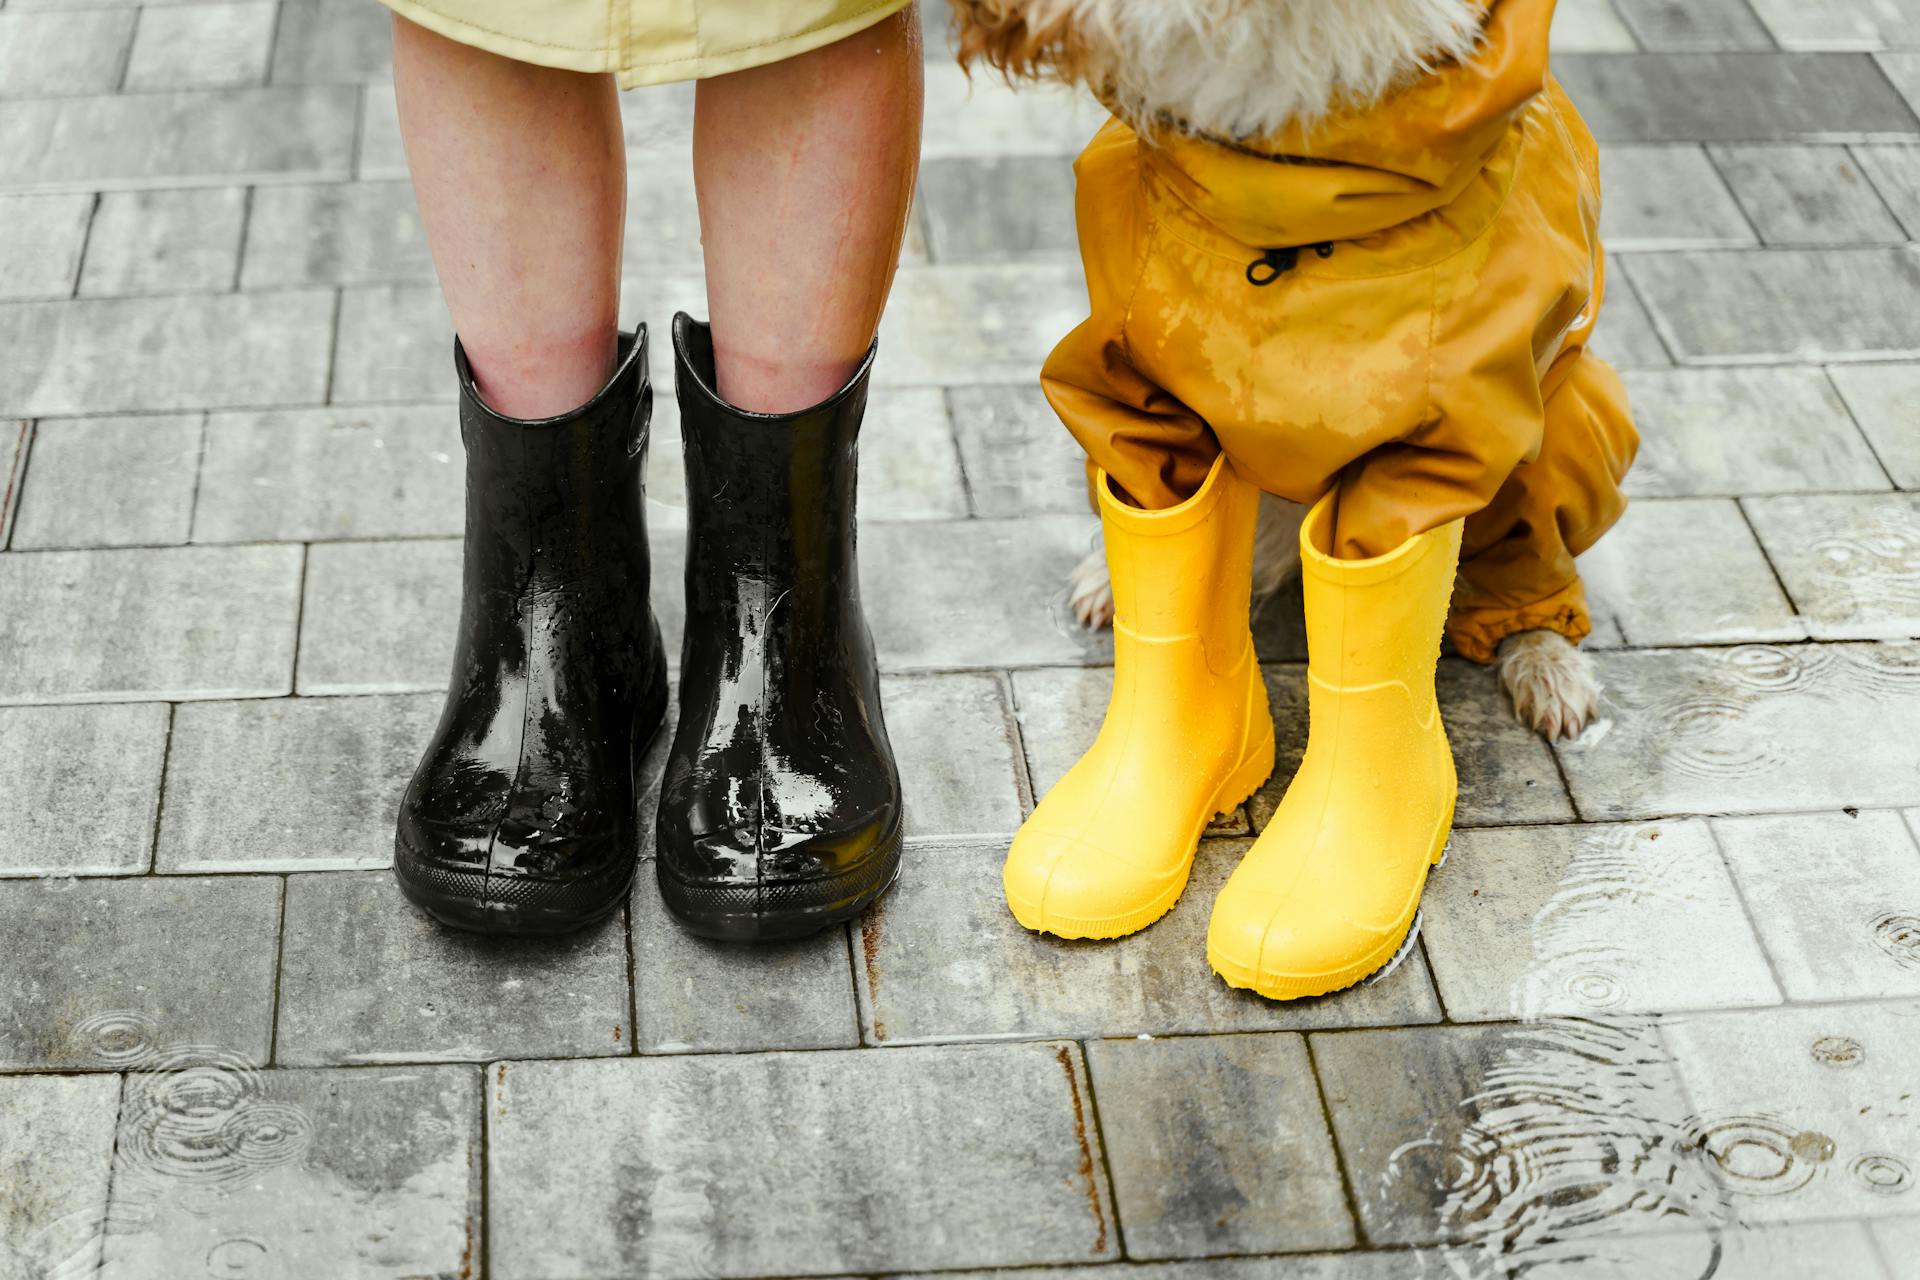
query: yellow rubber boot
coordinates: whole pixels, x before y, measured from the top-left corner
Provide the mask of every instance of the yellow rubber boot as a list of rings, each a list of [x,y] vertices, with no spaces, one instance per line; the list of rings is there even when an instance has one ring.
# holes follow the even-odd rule
[[[1208,961],[1227,983],[1277,1000],[1316,995],[1348,987],[1389,964],[1410,936],[1429,868],[1444,856],[1458,785],[1434,690],[1439,644],[1454,584],[1462,525],[1457,521],[1417,536],[1385,555],[1365,560],[1336,560],[1330,556],[1337,497],[1331,492],[1311,509],[1300,535],[1309,661],[1309,738],[1303,761],[1275,814],[1216,899],[1208,935]]]
[[[1151,511],[1129,507],[1113,496],[1104,472],[1095,477],[1114,598],[1115,679],[1106,717],[1095,743],[1039,804],[1014,839],[1002,876],[1008,903],[1022,925],[1069,938],[1115,938],[1146,927],[1174,906],[1186,884],[1198,842],[1210,819],[1244,801],[1273,771],[1274,737],[1266,690],[1256,661],[1249,624],[1252,546],[1259,494],[1221,456],[1194,497],[1175,507]]]

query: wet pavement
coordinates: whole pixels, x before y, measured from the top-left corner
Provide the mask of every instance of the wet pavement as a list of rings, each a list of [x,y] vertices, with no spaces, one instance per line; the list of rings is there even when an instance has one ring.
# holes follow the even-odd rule
[[[1022,815],[1092,738],[1110,679],[1111,642],[1071,625],[1063,585],[1092,530],[1074,450],[1033,387],[1038,360],[1084,305],[1071,231],[1069,159],[1099,118],[1076,97],[966,84],[933,37],[922,195],[883,339],[861,481],[866,589],[911,807],[912,839],[898,890],[850,929],[754,952],[676,931],[644,875],[628,912],[578,937],[499,944],[440,930],[402,902],[389,877],[391,815],[447,678],[456,601],[461,477],[447,328],[399,155],[382,11],[369,0],[229,0],[134,7],[0,0],[0,1083],[0,1279],[867,1275],[1092,1266],[1043,1274],[1355,1280],[1504,1276],[1914,1280],[1920,1273],[1920,185],[1920,8],[1900,0],[1561,0],[1556,63],[1604,142],[1611,290],[1598,344],[1624,371],[1647,437],[1627,520],[1589,559],[1606,714],[1580,741],[1553,748],[1519,728],[1490,674],[1448,658],[1440,682],[1464,783],[1453,856],[1431,884],[1421,945],[1384,981],[1319,1001],[1271,1006],[1212,979],[1201,949],[1210,897],[1271,811],[1305,738],[1298,589],[1268,603],[1256,628],[1280,726],[1281,777],[1210,831],[1185,902],[1148,932],[1108,945],[1027,936],[999,902],[998,861]],[[625,320],[702,310],[684,87],[627,95],[630,195]],[[684,541],[673,400],[660,397],[650,490],[663,623],[677,649]]]

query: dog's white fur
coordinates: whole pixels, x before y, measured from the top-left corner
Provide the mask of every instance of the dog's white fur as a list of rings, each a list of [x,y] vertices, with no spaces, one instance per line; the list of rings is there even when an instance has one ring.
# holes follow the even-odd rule
[[[1235,139],[1258,137],[1291,122],[1310,123],[1335,110],[1370,105],[1405,80],[1472,53],[1480,36],[1485,9],[1471,0],[1025,0],[1028,25],[1039,30],[1062,18],[1070,21],[1082,44],[1081,76],[1100,90],[1114,110],[1137,126],[1166,121],[1195,132]]]
[[[1591,658],[1557,632],[1531,629],[1508,637],[1500,644],[1496,667],[1520,721],[1551,740],[1576,738],[1599,713],[1600,682]],[[1299,570],[1298,532],[1307,508],[1263,492],[1257,520],[1253,564],[1253,597],[1256,605],[1273,594]],[[1114,601],[1103,546],[1097,544],[1069,575],[1069,607],[1080,624],[1096,630],[1112,621]]]

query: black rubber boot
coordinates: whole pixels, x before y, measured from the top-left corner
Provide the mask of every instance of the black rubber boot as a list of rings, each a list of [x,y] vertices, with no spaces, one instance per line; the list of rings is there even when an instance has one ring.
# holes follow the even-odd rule
[[[649,606],[650,565],[644,518],[644,471],[652,397],[644,329],[621,337],[617,371],[604,389],[578,411],[534,422],[502,417],[482,404],[463,351],[455,344],[467,469],[463,599],[451,687],[439,727],[401,802],[394,867],[404,893],[438,920],[462,928],[501,933],[551,933],[575,929],[611,913],[625,900],[638,855],[635,766],[665,716],[666,668],[659,631]]]
[[[804,935],[855,916],[890,886],[899,868],[902,811],[898,773],[883,720],[876,660],[860,600],[855,533],[856,448],[874,352],[841,391],[808,411],[775,415],[744,412],[719,399],[710,331],[683,314],[674,321],[677,386],[687,474],[689,533],[678,727],[666,768],[658,817],[657,873],[665,905],[692,932],[725,939],[770,939]]]

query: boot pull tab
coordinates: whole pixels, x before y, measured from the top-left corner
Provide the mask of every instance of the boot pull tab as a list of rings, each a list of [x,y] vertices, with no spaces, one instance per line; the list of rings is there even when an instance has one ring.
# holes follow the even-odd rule
[[[1245,274],[1249,283],[1256,287],[1263,287],[1270,284],[1297,265],[1301,247],[1288,247],[1268,248],[1260,257],[1249,264]],[[1321,259],[1330,257],[1334,249],[1333,242],[1322,242],[1309,246]]]

